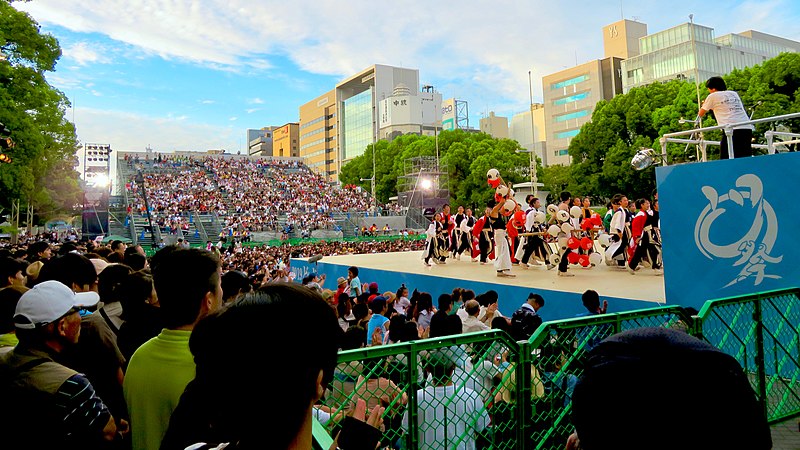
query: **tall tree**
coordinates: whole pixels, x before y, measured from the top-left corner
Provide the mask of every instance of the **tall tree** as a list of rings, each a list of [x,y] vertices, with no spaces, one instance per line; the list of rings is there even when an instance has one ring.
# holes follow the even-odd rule
[[[10,131],[16,146],[7,152],[13,159],[13,163],[0,166],[0,206],[7,207],[14,200],[19,199],[24,203],[31,202],[40,221],[60,212],[68,210],[80,202],[81,194],[78,182],[78,174],[74,169],[74,159],[77,143],[74,125],[66,120],[65,113],[69,104],[65,95],[47,83],[45,74],[54,70],[61,53],[57,40],[50,34],[41,33],[38,24],[26,13],[17,10],[4,0],[0,0],[0,89],[0,120]]]

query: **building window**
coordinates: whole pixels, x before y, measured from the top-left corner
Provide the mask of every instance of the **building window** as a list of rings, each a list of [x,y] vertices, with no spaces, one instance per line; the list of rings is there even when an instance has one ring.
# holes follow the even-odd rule
[[[551,89],[557,89],[573,85],[589,80],[588,74],[584,74],[567,80],[562,81],[557,83],[551,84]]]
[[[590,95],[590,91],[586,91],[581,93],[557,99],[553,101],[553,105],[563,105],[569,103],[574,102],[585,99]]]
[[[587,110],[581,110],[567,114],[559,115],[554,117],[554,122],[562,122],[573,119],[576,119],[587,116],[590,112]]]
[[[555,138],[558,139],[572,138],[578,134],[580,130],[579,129],[576,129],[572,130],[561,132],[555,134]]]
[[[342,138],[341,143],[342,153],[345,159],[349,159],[363,154],[367,146],[372,143],[374,130],[373,121],[373,114],[372,95],[369,89],[344,101],[342,110],[343,116],[339,122],[342,126],[341,133]]]
[[[568,149],[562,149],[560,150],[556,150],[553,152],[554,156],[558,157],[559,156],[566,156],[570,153],[568,153]]]

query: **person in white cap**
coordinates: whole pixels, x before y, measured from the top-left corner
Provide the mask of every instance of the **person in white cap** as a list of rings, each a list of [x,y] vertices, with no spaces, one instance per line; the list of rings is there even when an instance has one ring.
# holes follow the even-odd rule
[[[11,448],[27,448],[33,440],[45,448],[75,448],[90,449],[102,447],[115,439],[121,439],[129,432],[125,420],[115,420],[104,403],[95,393],[93,386],[85,376],[63,365],[63,353],[78,342],[81,326],[80,309],[98,304],[99,297],[96,292],[76,293],[60,282],[52,280],[40,283],[22,295],[15,310],[14,322],[20,344],[0,355],[0,396],[7,405],[0,414],[0,421],[7,430],[15,430],[4,435],[4,444]]]

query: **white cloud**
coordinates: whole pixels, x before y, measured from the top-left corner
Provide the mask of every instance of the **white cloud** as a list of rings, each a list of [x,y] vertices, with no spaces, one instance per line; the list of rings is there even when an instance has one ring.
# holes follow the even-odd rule
[[[201,104],[214,104],[215,102],[214,100],[206,99],[200,101]]]
[[[251,114],[253,113],[261,110],[261,108],[250,108],[245,110],[247,114]]]
[[[63,49],[63,58],[68,61],[73,61],[79,65],[77,66],[85,66],[91,64],[106,64],[112,61],[102,53],[103,48],[98,48],[96,44],[87,42],[78,42],[73,44],[65,46]]]
[[[251,104],[264,104],[264,100],[263,100],[260,98],[257,97],[249,100],[248,99],[248,103]]]
[[[186,122],[186,116],[168,117],[157,117],[111,110],[105,110],[77,107],[75,121],[80,142],[107,142],[118,150],[142,151],[147,145],[152,145],[156,151],[193,150],[200,151],[223,148],[234,152],[239,149],[237,134],[243,134],[232,128]],[[122,122],[126,126],[118,126]]]
[[[230,116],[229,121],[235,121],[239,118],[235,116],[231,117]]]
[[[528,102],[528,70],[534,70],[534,98],[541,98],[541,76],[603,56],[601,27],[621,18],[616,3],[569,0],[563,2],[502,0],[491,2],[467,0],[458,4],[457,10],[432,9],[428,1],[382,2],[379,6],[368,0],[349,0],[345,6],[334,0],[297,0],[290,6],[262,0],[171,0],[85,0],[77,3],[60,0],[39,0],[28,3],[15,3],[15,7],[31,12],[36,19],[82,33],[89,29],[163,58],[188,60],[222,70],[240,73],[270,71],[270,58],[276,55],[288,57],[305,72],[345,77],[374,63],[420,68],[421,82],[433,84],[447,97],[454,96],[483,105],[513,104],[522,109]],[[624,17],[639,17],[653,33],[687,21],[689,13],[695,12],[695,22],[713,27],[718,35],[752,28],[800,40],[796,24],[800,18],[796,2],[788,0],[707,1],[702,7],[652,0],[624,3]]]

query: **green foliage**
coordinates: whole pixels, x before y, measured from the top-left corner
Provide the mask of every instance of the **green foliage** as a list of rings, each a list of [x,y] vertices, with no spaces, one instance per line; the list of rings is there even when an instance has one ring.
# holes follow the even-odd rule
[[[31,202],[40,221],[46,220],[48,216],[70,208],[80,202],[81,192],[78,183],[78,174],[74,169],[74,159],[77,140],[74,125],[65,119],[65,111],[69,104],[64,94],[49,85],[44,72],[53,71],[62,51],[53,35],[39,33],[39,25],[27,14],[17,10],[4,1],[0,1],[0,50],[6,59],[0,62],[0,121],[9,128],[16,147],[6,152],[13,157],[13,163],[0,167],[0,206],[7,207],[17,198],[23,203]]]
[[[547,168],[542,181],[553,193],[565,188],[570,192],[607,198],[617,193],[624,193],[630,198],[648,197],[655,187],[655,174],[653,168],[638,172],[630,169],[630,160],[640,147],[660,149],[659,138],[666,133],[692,129],[692,124],[679,124],[681,118],[693,119],[698,113],[697,92],[694,83],[676,80],[631,89],[627,94],[619,95],[608,101],[601,101],[595,107],[591,122],[583,125],[579,134],[571,141],[569,149],[571,160],[569,180],[565,180],[563,169]],[[761,101],[755,109],[754,118],[768,117],[800,111],[800,54],[786,53],[767,61],[761,65],[735,71],[724,77],[729,89],[738,91],[748,112]],[[667,149],[671,164],[698,160],[696,147],[670,143]],[[763,143],[763,133],[775,124],[756,125],[756,135]],[[800,130],[800,121],[794,120],[780,124],[794,131]],[[719,148],[711,145],[708,149],[709,159],[717,158]],[[706,139],[719,140],[722,133],[717,131],[704,134]],[[702,126],[712,126],[717,123],[708,114]],[[701,100],[707,96],[707,90],[701,85]]]
[[[448,167],[452,205],[482,206],[492,197],[493,193],[486,183],[486,173],[491,167],[499,170],[505,181],[512,184],[529,180],[529,172],[530,158],[528,154],[516,152],[522,149],[517,142],[509,139],[496,139],[484,133],[470,133],[462,130],[442,131],[438,137],[440,160]],[[434,156],[436,152],[436,138],[429,136],[403,135],[390,142],[380,140],[376,145],[376,195],[379,201],[386,202],[392,196],[397,195],[397,179],[404,174],[404,161],[417,156]],[[372,174],[372,144],[365,149],[364,154],[350,161],[341,169],[340,179],[343,184],[357,184],[369,191],[371,182],[359,180],[371,178]]]

